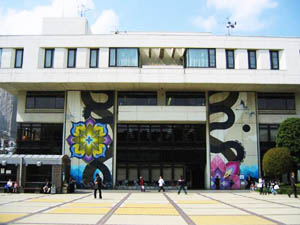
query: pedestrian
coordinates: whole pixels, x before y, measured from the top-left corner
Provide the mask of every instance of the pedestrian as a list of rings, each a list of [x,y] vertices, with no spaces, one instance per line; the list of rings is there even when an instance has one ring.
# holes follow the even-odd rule
[[[291,190],[288,194],[289,197],[294,193],[295,198],[298,198],[297,194],[297,190],[296,181],[295,174],[296,173],[292,172],[290,180],[291,184]]]
[[[263,185],[263,180],[264,179],[260,178],[259,179],[257,187],[259,188],[260,195],[264,194],[263,193],[264,183]]]
[[[141,192],[145,192],[144,180],[142,176],[140,176],[140,188]]]
[[[178,181],[179,188],[178,193],[179,195],[182,189],[183,189],[186,195],[187,193],[187,192],[185,188],[185,181],[183,177],[184,176],[180,176],[180,177]]]
[[[158,181],[159,187],[158,193],[159,192],[160,192],[162,189],[164,193],[165,191],[165,190],[163,186],[165,185],[165,183],[161,175]]]
[[[18,191],[18,183],[16,180],[13,185],[13,193],[17,193]]]
[[[12,179],[9,179],[4,187],[5,188],[5,192],[8,193],[12,192],[13,188],[13,184],[11,180]]]
[[[51,184],[48,180],[47,178],[45,182],[45,183],[42,188],[42,193],[46,193],[44,194],[50,193],[51,189]]]
[[[102,199],[102,194],[101,190],[102,184],[102,180],[98,173],[96,174],[96,178],[94,182],[94,197],[96,200],[97,190],[99,191],[99,198]]]

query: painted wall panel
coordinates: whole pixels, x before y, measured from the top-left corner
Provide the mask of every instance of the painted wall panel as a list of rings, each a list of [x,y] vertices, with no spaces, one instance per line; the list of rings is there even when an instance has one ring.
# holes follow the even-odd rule
[[[256,116],[255,93],[253,92],[209,92],[209,118],[211,167],[211,189],[239,189],[241,186],[241,178],[247,178],[248,175],[252,177],[258,178],[257,136]]]
[[[108,91],[69,91],[67,94],[66,130],[66,152],[71,158],[71,175],[78,181],[76,182],[84,187],[88,187],[92,186],[96,173],[99,173],[103,180],[104,184],[108,187],[112,187],[112,168],[113,146],[113,126],[114,121],[113,116],[114,92]]]

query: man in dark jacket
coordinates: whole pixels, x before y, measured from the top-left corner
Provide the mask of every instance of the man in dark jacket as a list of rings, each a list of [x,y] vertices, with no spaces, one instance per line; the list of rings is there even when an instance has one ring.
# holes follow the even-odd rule
[[[291,190],[288,194],[289,198],[294,192],[295,198],[299,198],[297,196],[297,190],[296,181],[295,174],[293,171],[290,179],[291,185]]]
[[[96,178],[94,182],[94,196],[96,199],[97,189],[99,192],[99,198],[102,199],[101,186],[102,188],[102,180],[100,176],[98,175],[100,174],[96,174]]]

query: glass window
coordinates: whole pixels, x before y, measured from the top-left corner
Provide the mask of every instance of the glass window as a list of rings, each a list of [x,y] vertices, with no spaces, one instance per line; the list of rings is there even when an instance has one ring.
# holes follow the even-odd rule
[[[257,97],[258,99],[258,109],[261,110],[295,110],[295,97],[294,93],[258,93]]]
[[[138,63],[139,59],[138,50],[137,48],[111,48],[110,51],[110,57],[109,66],[114,67],[138,67]]]
[[[18,123],[17,140],[17,154],[57,154],[61,154],[62,150],[63,130],[63,124],[53,124],[43,123],[45,124],[37,123]]]
[[[0,48],[0,69],[1,67],[2,55],[2,48]]]
[[[15,56],[15,68],[22,68],[23,58],[23,49],[16,49]]]
[[[53,68],[54,51],[54,49],[45,49],[45,55],[44,68]]]
[[[249,69],[256,69],[256,51],[254,50],[248,50],[248,63],[249,63],[248,65]]]
[[[67,67],[70,68],[75,68],[76,66],[76,50],[78,49],[68,49],[68,60]]]
[[[27,92],[26,101],[26,109],[64,109],[64,92]]]
[[[118,95],[118,105],[157,105],[157,93],[155,92],[119,92]]]
[[[233,69],[235,68],[234,55],[234,50],[226,50],[226,68],[229,69]]]
[[[199,92],[176,92],[167,92],[166,95],[166,105],[170,106],[174,105],[172,106],[205,106],[205,93]]]
[[[186,56],[186,67],[207,68],[210,67],[214,68],[215,66],[216,68],[215,49],[187,49]]]
[[[98,66],[99,50],[100,49],[90,49],[90,68],[97,68]]]
[[[279,56],[278,51],[276,51],[272,50],[271,52],[270,50],[270,57],[271,65],[271,69],[276,70],[280,69],[279,68]]]

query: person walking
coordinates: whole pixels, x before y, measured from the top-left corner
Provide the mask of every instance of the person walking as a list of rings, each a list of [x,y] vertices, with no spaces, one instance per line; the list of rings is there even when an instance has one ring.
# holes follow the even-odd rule
[[[180,176],[180,177],[178,181],[179,188],[178,193],[179,195],[182,189],[183,189],[186,195],[187,193],[187,192],[185,188],[185,181],[183,177],[184,176]]]
[[[264,194],[263,193],[264,183],[263,185],[263,180],[264,179],[260,178],[259,179],[257,187],[259,188],[260,195]]]
[[[165,191],[165,190],[163,186],[165,185],[165,183],[161,175],[158,181],[159,187],[158,193],[159,192],[160,192],[162,189],[164,193]]]
[[[102,194],[101,190],[102,184],[102,180],[98,173],[96,174],[96,178],[94,182],[94,197],[96,200],[97,190],[99,191],[99,198],[102,199]]]
[[[144,180],[142,176],[140,176],[140,188],[141,192],[145,192]]]
[[[297,194],[297,190],[296,181],[295,174],[296,173],[292,172],[290,180],[291,184],[291,190],[288,194],[289,197],[294,193],[295,198],[298,198]]]

